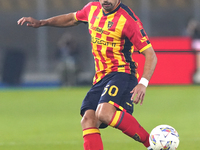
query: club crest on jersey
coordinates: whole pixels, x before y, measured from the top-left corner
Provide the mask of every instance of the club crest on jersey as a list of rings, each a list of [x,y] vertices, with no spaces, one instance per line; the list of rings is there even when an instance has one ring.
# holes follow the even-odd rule
[[[108,29],[109,29],[113,26],[114,22],[110,21],[108,21]]]

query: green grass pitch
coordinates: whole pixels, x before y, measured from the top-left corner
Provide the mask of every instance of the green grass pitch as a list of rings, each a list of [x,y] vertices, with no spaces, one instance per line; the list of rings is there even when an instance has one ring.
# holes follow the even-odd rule
[[[79,110],[83,99],[90,87],[77,87],[73,88],[23,89],[0,89],[0,150],[83,150],[83,146],[82,131],[80,123],[81,117],[79,114]],[[200,149],[200,86],[194,86],[148,86],[143,106],[137,105],[135,107],[134,115],[143,127],[149,132],[156,126],[162,124],[168,124],[174,127],[178,131],[180,138],[180,144],[177,150],[196,150]],[[108,127],[107,129],[101,130],[101,133],[105,150],[146,150],[143,145],[124,135],[119,130]]]

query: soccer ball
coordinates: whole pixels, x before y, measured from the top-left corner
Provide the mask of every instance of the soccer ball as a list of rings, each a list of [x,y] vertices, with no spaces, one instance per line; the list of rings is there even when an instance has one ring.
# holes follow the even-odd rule
[[[150,145],[153,150],[176,150],[179,144],[179,136],[177,131],[172,127],[168,125],[160,125],[156,127],[151,131],[149,139]]]

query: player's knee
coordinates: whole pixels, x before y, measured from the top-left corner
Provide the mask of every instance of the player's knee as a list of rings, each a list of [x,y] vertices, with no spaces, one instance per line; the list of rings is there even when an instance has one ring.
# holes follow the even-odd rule
[[[83,116],[81,120],[81,124],[82,128],[87,121],[86,120],[88,119]]]
[[[97,123],[97,119],[93,117],[86,115],[84,115],[81,121],[81,125],[83,129],[91,127],[96,127]]]
[[[116,110],[116,108],[112,105],[108,103],[101,103],[103,104],[99,104],[98,109],[97,107],[96,115],[98,119],[99,120],[104,123],[107,124],[109,124],[112,119],[113,116]]]
[[[109,121],[109,116],[106,114],[101,112],[100,111],[97,115],[98,120],[106,124],[107,124],[111,121]]]
[[[109,124],[112,118],[112,116],[109,112],[102,110],[100,111],[98,111],[97,114],[97,119],[103,123],[108,124]]]

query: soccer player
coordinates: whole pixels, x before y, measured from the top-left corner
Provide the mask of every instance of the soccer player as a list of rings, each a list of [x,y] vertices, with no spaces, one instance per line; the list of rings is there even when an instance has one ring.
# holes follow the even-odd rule
[[[145,94],[148,83],[154,71],[157,61],[156,55],[140,20],[130,8],[125,5],[119,0],[99,0],[99,2],[90,2],[81,10],[74,13],[65,14],[42,20],[37,20],[31,17],[24,17],[18,20],[18,24],[22,25],[27,22],[27,26],[32,27],[50,26],[63,27],[75,26],[82,22],[88,23],[88,28],[91,35],[92,52],[94,56],[96,74],[94,76],[93,85],[82,102],[81,111],[82,118],[81,123],[83,131],[84,145],[83,144],[85,150],[103,150],[103,144],[102,142],[99,128],[103,128],[110,126],[118,129],[135,140],[141,142],[147,149],[151,149],[149,142],[149,134],[138,122],[131,114],[133,113],[133,103],[138,104],[138,103],[143,104]],[[145,64],[141,80],[138,82],[137,64],[132,59],[133,47],[137,48],[140,53],[144,55],[145,59]]]

